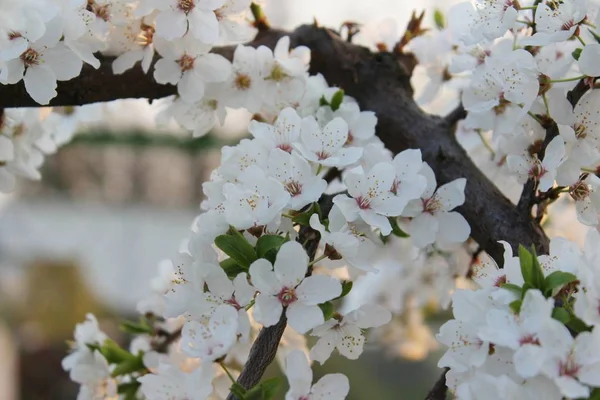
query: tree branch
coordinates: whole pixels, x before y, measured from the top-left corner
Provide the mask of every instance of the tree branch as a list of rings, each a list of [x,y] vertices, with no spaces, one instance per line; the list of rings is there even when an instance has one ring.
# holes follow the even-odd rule
[[[388,148],[395,154],[409,148],[420,148],[424,159],[433,169],[440,185],[461,177],[467,178],[465,204],[458,209],[470,224],[472,237],[501,265],[503,249],[498,243],[499,239],[508,241],[516,252],[519,243],[527,246],[534,245],[538,254],[547,253],[549,241],[540,226],[529,218],[519,213],[517,209],[479,170],[453,136],[446,120],[423,112],[413,100],[409,74],[392,53],[372,53],[367,49],[344,41],[332,31],[311,25],[304,25],[292,32],[287,32],[271,29],[259,33],[254,41],[247,44],[253,46],[265,45],[273,49],[279,37],[290,35],[293,46],[306,45],[312,50],[310,73],[322,73],[330,84],[343,88],[347,94],[356,98],[362,109],[376,112],[378,119],[377,134]],[[151,75],[146,75],[137,67],[121,75],[113,76],[110,64],[113,59],[105,59],[98,71],[86,66],[81,76],[70,81],[59,83],[57,90],[59,94],[50,104],[57,105],[78,105],[124,98],[141,97],[153,99],[175,94],[176,87],[156,84]],[[0,107],[36,106],[21,84],[0,87]],[[231,59],[234,47],[222,47],[213,50]]]
[[[425,400],[445,400],[447,392],[446,379],[446,374],[449,370],[449,368],[445,368],[442,374],[434,384],[432,388],[428,393]]]

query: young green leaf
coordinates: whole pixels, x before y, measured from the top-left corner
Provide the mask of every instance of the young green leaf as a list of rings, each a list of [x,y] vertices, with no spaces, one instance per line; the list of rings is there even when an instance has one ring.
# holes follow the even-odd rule
[[[340,89],[333,95],[331,101],[330,106],[333,111],[334,111],[338,110],[341,105],[343,101],[344,95],[344,91]]]
[[[543,286],[545,295],[550,296],[553,290],[562,286],[576,281],[577,277],[571,273],[560,271],[554,271],[545,278]]]
[[[270,260],[268,261],[274,262],[274,257],[282,244],[286,242],[286,238],[278,235],[262,235],[258,240],[256,246],[256,253],[259,258],[265,258]]]
[[[134,334],[153,334],[153,329],[145,320],[141,319],[139,323],[136,323],[132,321],[125,321],[120,324],[120,330],[127,333]]]
[[[231,229],[229,234],[222,235],[215,237],[215,245],[247,271],[251,263],[255,261],[257,258],[254,248],[248,242],[238,231]]]
[[[131,374],[132,373],[145,370],[145,366],[143,361],[142,354],[134,357],[123,361],[117,365],[114,369],[111,374],[114,377]]]
[[[230,392],[234,394],[238,399],[243,400],[245,399],[245,396],[247,392],[245,388],[235,381],[230,388]]]
[[[445,28],[446,24],[445,17],[443,13],[440,9],[435,9],[434,14],[434,21],[436,26],[438,30],[442,30]]]
[[[243,272],[247,272],[249,270],[244,268],[233,259],[232,258],[228,258],[220,262],[220,265],[225,272],[229,278],[235,278],[239,273]]]
[[[342,290],[341,295],[334,299],[335,300],[337,300],[342,298],[346,296],[351,290],[353,286],[353,282],[344,280],[344,281],[340,282],[342,283]]]
[[[295,223],[304,226],[310,226],[310,219],[313,214],[317,213],[317,214],[321,220],[322,215],[321,213],[320,206],[316,203],[312,203],[310,207],[305,211],[294,216],[295,217],[291,220]]]
[[[535,287],[533,284],[533,257],[531,253],[523,246],[519,245],[518,251],[519,261],[520,261],[521,273],[525,282],[530,284]]]
[[[569,321],[570,319],[570,315],[568,311],[561,307],[557,307],[553,309],[552,314],[552,318],[556,319],[557,320],[566,325]]]
[[[275,377],[266,380],[260,384],[263,389],[264,393],[264,400],[270,400],[274,399],[278,392],[280,388],[283,380],[279,377]]]
[[[523,288],[517,285],[509,283],[505,283],[501,285],[501,288],[504,289],[508,290],[516,294],[521,298],[523,290]]]
[[[325,321],[329,320],[333,315],[335,311],[335,308],[332,302],[328,301],[329,302],[322,303],[318,305],[321,309],[323,313]]]
[[[106,339],[103,343],[100,349],[101,354],[106,358],[109,364],[119,364],[125,361],[134,359],[136,356],[125,350],[120,347],[116,342],[111,339]]]
[[[580,319],[574,315],[570,315],[570,319],[566,325],[570,330],[575,332],[578,333],[584,332],[588,332],[592,330],[593,329]]]
[[[522,301],[520,300],[515,300],[509,304],[510,309],[516,314],[517,314],[521,311],[520,310],[522,304]]]
[[[392,228],[392,232],[395,236],[403,238],[407,238],[411,236],[410,235],[402,230],[399,226],[397,222],[397,219],[393,217],[388,217],[388,219],[390,223]]]
[[[533,280],[532,284],[534,287],[543,291],[544,287],[544,273],[543,269],[540,264],[534,247],[532,245],[531,252],[533,267]]]

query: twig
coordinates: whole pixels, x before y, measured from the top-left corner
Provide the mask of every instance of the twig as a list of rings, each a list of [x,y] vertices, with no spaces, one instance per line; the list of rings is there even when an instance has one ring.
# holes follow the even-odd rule
[[[261,6],[253,2],[250,6],[251,11],[254,18],[253,26],[257,28],[260,31],[265,31],[270,29],[270,25],[263,11]]]
[[[445,400],[447,393],[446,378],[446,374],[449,370],[449,368],[445,368],[442,374],[434,384],[432,388],[428,393],[425,400]]]
[[[457,107],[444,117],[445,122],[450,126],[452,126],[456,125],[459,121],[464,119],[468,115],[461,102]]]

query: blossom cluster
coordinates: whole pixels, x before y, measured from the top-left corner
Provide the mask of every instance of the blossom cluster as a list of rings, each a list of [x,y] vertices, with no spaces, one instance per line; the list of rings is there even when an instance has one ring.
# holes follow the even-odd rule
[[[428,81],[419,96],[422,103],[430,102],[443,86],[460,93],[460,99],[467,113],[466,119],[461,122],[461,130],[479,134],[491,150],[496,169],[513,176],[519,184],[531,180],[542,193],[553,188],[561,193],[568,193],[575,203],[579,222],[593,227],[598,224],[597,211],[600,207],[596,172],[600,162],[599,132],[598,127],[600,93],[593,89],[595,78],[600,75],[599,64],[598,5],[586,0],[560,1],[493,1],[466,1],[452,7],[448,14],[448,24],[430,35],[418,36],[407,47],[415,54]],[[577,86],[578,96],[568,95]]]
[[[188,18],[189,29],[180,35],[176,30],[165,31],[158,27],[165,18],[175,30],[180,12],[160,11],[156,17],[156,33],[164,36],[153,43],[162,58],[155,64],[155,80],[178,85],[178,93],[160,117],[172,117],[199,136],[225,114],[225,107],[243,107],[258,116],[247,127],[252,137],[222,149],[221,162],[204,185],[203,213],[194,220],[193,233],[179,257],[161,267],[161,276],[152,284],[155,294],[139,303],[139,312],[145,316],[139,324],[126,324],[125,329],[139,335],[127,352],[99,331],[93,318],[76,328],[76,340],[64,366],[75,381],[81,384],[80,398],[109,398],[120,393],[140,393],[149,399],[223,398],[231,391],[241,399],[253,390],[271,392],[269,380],[249,389],[227,383],[248,360],[248,350],[261,327],[269,328],[285,320],[289,324],[280,346],[290,387],[287,398],[345,398],[350,388],[347,378],[340,374],[327,375],[311,386],[310,360],[325,363],[334,351],[354,360],[363,352],[367,329],[383,326],[391,320],[391,311],[373,301],[343,309],[342,299],[352,292],[352,281],[368,273],[377,273],[375,258],[378,248],[400,236],[423,252],[455,248],[468,239],[471,229],[463,217],[453,210],[464,203],[465,178],[439,185],[430,166],[422,160],[420,150],[408,149],[393,157],[374,134],[377,120],[373,112],[361,111],[356,101],[338,88],[329,87],[321,75],[308,76],[309,49],[299,47],[289,51],[289,37],[281,38],[274,50],[238,45],[231,62],[200,48],[204,33],[192,29],[194,22]],[[293,348],[305,349],[304,333],[318,337],[315,345],[304,353]],[[454,286],[453,281],[443,289],[449,292]],[[329,207],[320,201],[328,196]]]
[[[588,398],[598,392],[600,385],[600,317],[598,309],[598,248],[600,236],[597,230],[589,230],[583,251],[574,243],[562,238],[551,239],[549,255],[536,256],[522,247],[518,257],[513,256],[511,247],[505,243],[504,268],[499,270],[494,263],[479,263],[472,276],[479,287],[475,290],[458,290],[453,295],[454,319],[447,322],[441,327],[438,339],[449,348],[439,362],[439,366],[451,368],[447,375],[447,383],[461,399],[489,399],[489,393],[497,394],[495,398],[559,399],[566,398]]]

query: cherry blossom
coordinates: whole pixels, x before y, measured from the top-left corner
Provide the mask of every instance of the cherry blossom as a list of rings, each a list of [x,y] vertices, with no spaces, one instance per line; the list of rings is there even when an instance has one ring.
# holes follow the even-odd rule
[[[392,192],[392,187],[395,182],[396,173],[393,165],[388,163],[379,163],[366,173],[360,167],[350,170],[344,179],[346,186],[351,197],[344,195],[339,195],[334,198],[334,202],[340,209],[348,221],[352,222],[360,218],[370,225],[381,230],[383,235],[390,235],[392,228],[387,217],[400,215],[408,202],[408,199],[403,199]]]
[[[248,127],[249,132],[262,144],[269,149],[277,148],[287,152],[291,153],[294,147],[294,144],[300,142],[300,133],[302,124],[302,120],[294,109],[287,107],[280,112],[274,124],[270,124],[256,121],[251,121]]]
[[[532,36],[523,40],[521,44],[528,45],[534,45],[538,46],[567,40],[574,35],[580,23],[585,19],[587,10],[587,0],[573,0],[566,2],[559,2],[555,1],[547,3],[545,2],[540,3],[537,7],[535,15],[536,33]]]
[[[452,210],[465,202],[465,191],[466,180],[462,178],[458,179],[436,188],[436,181],[433,170],[424,162],[420,172],[427,180],[427,186],[420,199],[410,201],[401,215],[412,218],[408,227],[412,242],[419,247],[424,247],[435,242],[444,245],[464,242],[470,234],[470,227],[462,215]]]
[[[256,298],[254,318],[265,326],[271,326],[277,323],[284,309],[290,326],[299,333],[304,333],[324,322],[323,314],[318,305],[339,296],[342,289],[341,284],[337,279],[323,275],[316,275],[305,277],[309,262],[307,253],[298,242],[287,242],[281,246],[273,266],[267,259],[259,259],[250,266],[250,273],[252,284],[261,292]]]
[[[213,389],[211,382],[214,376],[214,371],[210,363],[203,364],[191,372],[185,372],[178,368],[167,364],[160,364],[156,373],[147,374],[137,380],[141,383],[141,391],[148,400],[161,400],[167,398],[175,400],[204,400],[208,399]]]
[[[541,161],[535,154],[533,157],[526,153],[519,155],[509,155],[507,159],[508,166],[517,176],[520,183],[525,183],[527,179],[531,178],[538,182],[538,186],[539,190],[544,191],[550,189],[554,183],[557,173],[557,169],[564,159],[565,149],[564,140],[559,135],[550,142],[546,148],[544,157]]]
[[[285,372],[288,379],[290,388],[285,397],[286,400],[313,400],[322,399],[341,400],[345,399],[349,392],[350,388],[348,378],[342,374],[327,374],[312,386],[313,375],[305,355],[300,351],[297,350],[290,353],[286,358]]]
[[[362,156],[362,149],[358,147],[344,147],[348,140],[348,125],[342,118],[336,117],[321,128],[314,117],[310,116],[303,119],[300,136],[302,141],[294,144],[294,147],[309,161],[325,166],[342,168],[354,163]]]
[[[330,356],[335,348],[344,356],[349,359],[355,360],[359,357],[363,350],[365,338],[362,330],[377,327],[387,324],[391,319],[391,313],[381,306],[374,304],[365,304],[359,308],[350,312],[343,316],[326,321],[324,324],[313,329],[311,335],[320,337],[310,352],[310,358],[323,364]]]

